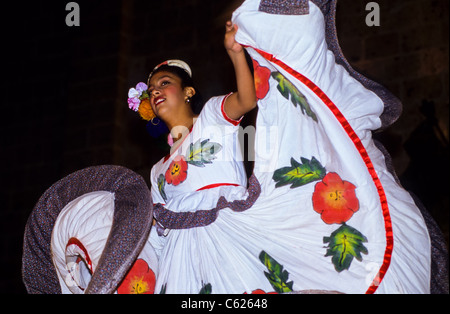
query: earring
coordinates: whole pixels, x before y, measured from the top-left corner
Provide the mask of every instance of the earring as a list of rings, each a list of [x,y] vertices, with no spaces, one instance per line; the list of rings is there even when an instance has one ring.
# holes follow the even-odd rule
[[[146,129],[149,134],[154,138],[158,138],[162,135],[169,133],[169,130],[166,124],[162,120],[157,117],[155,117],[146,124]]]
[[[191,103],[191,97],[189,97],[186,99],[186,103],[189,104]]]
[[[152,118],[150,122],[155,126],[157,126],[160,122],[161,120],[159,118],[155,117],[153,118]],[[156,124],[154,120],[156,119]]]

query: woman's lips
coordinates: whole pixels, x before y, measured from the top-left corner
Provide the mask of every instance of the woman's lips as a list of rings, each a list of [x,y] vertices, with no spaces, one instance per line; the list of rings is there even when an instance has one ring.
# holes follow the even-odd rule
[[[165,98],[161,97],[158,97],[154,99],[154,101],[155,107],[159,105],[160,104],[165,101]]]

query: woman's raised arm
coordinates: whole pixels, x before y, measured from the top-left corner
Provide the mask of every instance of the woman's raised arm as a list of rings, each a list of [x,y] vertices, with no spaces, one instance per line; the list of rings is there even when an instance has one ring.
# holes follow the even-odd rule
[[[247,62],[245,55],[244,49],[235,39],[235,35],[237,31],[237,25],[233,25],[231,21],[226,22],[226,30],[224,42],[224,45],[229,55],[234,67],[235,71],[237,87],[237,92],[229,96],[226,101],[224,110],[229,118],[237,120],[252,109],[256,107],[256,94],[255,90],[254,79]]]

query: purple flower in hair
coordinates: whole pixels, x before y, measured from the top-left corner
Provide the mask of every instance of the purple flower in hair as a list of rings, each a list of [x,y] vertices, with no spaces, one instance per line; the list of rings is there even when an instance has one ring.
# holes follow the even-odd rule
[[[136,90],[142,94],[142,92],[147,90],[148,88],[147,84],[146,84],[142,82],[138,83],[136,86]]]

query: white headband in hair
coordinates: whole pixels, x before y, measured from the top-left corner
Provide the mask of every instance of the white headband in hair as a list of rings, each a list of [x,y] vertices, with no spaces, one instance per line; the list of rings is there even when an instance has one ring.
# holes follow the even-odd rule
[[[148,85],[152,76],[154,72],[162,66],[165,65],[178,67],[182,69],[191,77],[192,77],[192,71],[188,64],[185,62],[181,60],[177,60],[176,59],[172,60],[168,60],[161,63],[156,66],[150,74],[148,78]]]

